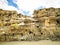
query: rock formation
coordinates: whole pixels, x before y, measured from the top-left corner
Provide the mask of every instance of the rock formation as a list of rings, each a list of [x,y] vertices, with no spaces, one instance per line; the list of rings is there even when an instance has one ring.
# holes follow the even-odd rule
[[[29,40],[27,41],[31,40],[29,41],[36,40],[48,39],[55,40],[60,40],[60,8],[43,8],[45,9],[34,10],[33,17],[27,16],[21,15],[23,14],[18,14],[17,12],[13,10],[13,11],[4,10],[0,9],[0,41],[19,41],[23,40],[21,41],[25,40]]]
[[[59,27],[60,23],[60,8],[54,8],[50,7],[52,8],[48,8],[37,10],[35,10],[33,16],[34,14],[34,18],[38,20],[39,25],[42,35],[42,37],[43,35],[45,39],[45,37],[53,40],[57,39],[56,40],[58,39],[59,41],[60,35],[60,30],[59,32],[60,28],[60,25]]]

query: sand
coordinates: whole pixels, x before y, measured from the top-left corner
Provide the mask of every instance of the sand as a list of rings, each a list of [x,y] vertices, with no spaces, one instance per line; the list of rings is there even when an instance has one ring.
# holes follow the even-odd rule
[[[42,40],[40,41],[19,41],[7,42],[0,42],[0,45],[60,45],[60,41],[56,41],[46,40]]]

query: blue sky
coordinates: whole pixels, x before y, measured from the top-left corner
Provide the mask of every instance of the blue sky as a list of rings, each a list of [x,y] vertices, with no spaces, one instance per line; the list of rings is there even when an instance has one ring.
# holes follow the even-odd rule
[[[13,6],[18,9],[18,5],[17,4],[12,1],[14,0],[7,0],[8,4],[8,5]]]
[[[32,15],[34,10],[43,8],[47,8],[51,7],[60,8],[60,0],[0,0],[0,7],[1,9],[10,10],[15,10],[19,13],[21,13],[25,15],[31,16]]]

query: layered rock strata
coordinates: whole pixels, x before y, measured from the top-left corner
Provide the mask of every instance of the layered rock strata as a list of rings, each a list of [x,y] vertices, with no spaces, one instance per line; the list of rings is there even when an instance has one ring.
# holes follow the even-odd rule
[[[0,8],[0,41],[21,41],[26,40],[30,41],[35,40],[33,41],[37,40],[35,41],[45,39],[57,40],[60,40],[60,8],[43,8],[45,9],[34,10],[33,17],[27,16],[21,15],[23,14],[18,14],[17,12],[13,10],[14,11],[2,10]]]
[[[39,28],[41,31],[42,36],[45,38],[45,37],[50,39],[53,40],[59,40],[60,38],[60,8],[54,8],[50,7],[52,8],[48,8],[37,10],[35,10],[33,16],[34,14],[34,18],[38,20],[38,23],[40,28]]]

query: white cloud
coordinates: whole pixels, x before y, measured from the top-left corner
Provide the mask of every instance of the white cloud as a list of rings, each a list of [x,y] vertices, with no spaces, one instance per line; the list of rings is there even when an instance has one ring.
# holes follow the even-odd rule
[[[60,2],[60,0],[14,0],[14,2],[18,5],[20,9],[27,11],[29,11],[29,15],[33,13],[33,10],[39,8],[41,6],[43,6],[47,8],[50,7],[57,7],[55,8],[60,7],[60,4],[57,2]]]
[[[53,7],[57,8],[60,7],[60,3],[59,5],[60,0],[45,0],[45,2],[44,2],[46,7],[48,8],[49,7]]]
[[[29,11],[29,14],[27,15],[31,15],[33,12],[33,10],[37,9],[41,6],[43,6],[47,8],[50,7],[57,7],[55,8],[59,7],[60,9],[60,2],[59,4],[60,0],[13,0],[15,4],[16,2],[17,6],[18,4],[19,10],[13,6],[9,6],[7,0],[0,0],[0,8],[8,10],[15,10],[19,12],[24,14],[23,11],[27,11],[25,12]]]
[[[0,9],[9,10],[14,10],[18,11],[15,7],[11,6],[9,6],[7,0],[0,0]]]
[[[28,15],[32,14],[34,9],[35,9],[41,5],[40,2],[40,0],[14,0],[16,1],[16,5],[17,3],[20,9],[26,11],[26,12],[29,11],[29,14]]]

